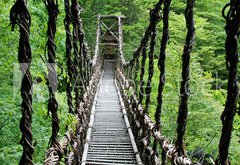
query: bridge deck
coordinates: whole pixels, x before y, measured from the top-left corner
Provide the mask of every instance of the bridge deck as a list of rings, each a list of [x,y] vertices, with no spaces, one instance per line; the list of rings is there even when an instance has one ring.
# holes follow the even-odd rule
[[[120,104],[119,97],[115,83],[114,76],[113,61],[105,60],[103,77],[100,83],[100,87],[97,95],[94,116],[95,114],[93,127],[91,129],[91,133],[89,147],[85,147],[85,151],[86,159],[83,155],[83,164],[89,164],[93,165],[95,164],[99,165],[104,164],[104,165],[117,164],[140,164],[140,162],[137,163],[132,143],[130,139],[127,127],[123,117]]]

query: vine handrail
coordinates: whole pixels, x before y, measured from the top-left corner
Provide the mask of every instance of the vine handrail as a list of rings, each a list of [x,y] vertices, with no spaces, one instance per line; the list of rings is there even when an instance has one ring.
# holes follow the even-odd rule
[[[175,144],[171,144],[169,140],[161,134],[161,128],[162,94],[165,82],[165,69],[166,49],[169,37],[169,15],[171,0],[159,0],[154,9],[150,11],[150,20],[140,44],[133,54],[133,58],[128,62],[125,61],[123,53],[121,50],[121,43],[119,47],[119,55],[117,67],[117,78],[119,87],[128,109],[128,114],[131,121],[131,125],[134,131],[136,141],[140,141],[139,146],[143,155],[146,164],[159,164],[160,160],[158,156],[158,144],[162,149],[162,162],[160,163],[166,164],[166,156],[174,164],[195,164],[187,156],[183,141],[187,119],[188,111],[188,107],[190,60],[190,56],[193,46],[195,37],[194,18],[194,8],[195,0],[188,0],[185,11],[185,15],[187,31],[186,41],[182,57],[182,80],[180,93],[181,99],[177,122],[177,139]],[[238,46],[237,40],[239,36],[240,19],[239,1],[235,0],[231,0],[223,9],[223,16],[226,20],[227,25],[225,27],[227,35],[226,44],[226,53],[227,67],[229,70],[228,95],[225,109],[221,117],[223,125],[222,131],[222,135],[219,146],[219,157],[216,161],[216,165],[221,164],[228,165],[229,163],[227,158],[234,117],[236,113],[236,104],[238,96],[237,78]],[[145,64],[147,57],[147,48],[148,42],[151,38],[149,58],[149,66],[147,87],[151,86],[151,79],[153,72],[152,49],[154,45],[153,39],[155,38],[155,27],[162,18],[163,20],[163,33],[161,43],[160,54],[158,58],[158,67],[160,71],[159,79],[158,94],[157,100],[158,104],[155,114],[156,123],[154,123],[148,115],[148,109],[151,91],[151,87],[144,91],[142,86],[146,83],[142,80],[145,74]],[[139,71],[139,58],[142,57],[142,62],[140,78],[140,86],[132,86],[131,83],[134,77],[135,83]],[[147,94],[145,102],[146,106],[142,106],[144,94]],[[152,147],[150,143],[150,138],[151,137],[155,140]],[[163,14],[160,14],[162,4],[164,4]],[[228,9],[227,15],[224,13]],[[140,91],[138,96],[137,91]],[[133,71],[135,68],[135,74]],[[129,92],[131,93],[129,97]]]

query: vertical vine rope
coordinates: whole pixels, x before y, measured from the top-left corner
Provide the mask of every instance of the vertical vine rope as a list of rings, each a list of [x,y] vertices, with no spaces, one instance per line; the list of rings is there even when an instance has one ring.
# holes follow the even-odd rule
[[[81,100],[79,92],[79,85],[80,87],[79,81],[79,77],[78,73],[79,69],[79,51],[78,42],[79,38],[78,31],[78,25],[79,27],[78,20],[79,8],[78,4],[76,0],[72,0],[71,9],[72,16],[73,32],[73,41],[74,59],[74,83],[75,101],[75,113],[79,113],[78,112],[80,105]]]
[[[226,103],[224,111],[221,116],[222,124],[222,133],[219,145],[219,157],[216,162],[217,165],[221,164],[222,165],[229,165],[230,163],[228,160],[229,147],[231,138],[231,134],[233,129],[233,125],[234,117],[236,114],[238,94],[239,90],[238,86],[237,73],[239,59],[238,56],[239,56],[238,49],[238,39],[240,32],[239,27],[240,29],[240,1],[238,0],[232,0],[224,7],[223,12],[223,17],[225,18],[226,22],[225,31],[226,29],[227,36],[225,44],[226,56],[227,69],[229,70],[228,83],[227,90],[228,90]],[[225,13],[228,8],[227,15],[225,15]]]
[[[144,113],[145,113],[149,114],[148,110],[149,110],[151,98],[152,86],[152,80],[154,72],[154,53],[156,42],[157,30],[156,26],[157,24],[160,20],[161,19],[160,14],[159,12],[154,12],[154,10],[150,11],[150,22],[154,22],[152,29],[150,45],[150,50],[148,54],[149,62],[149,66],[148,79],[146,89],[145,91],[146,95],[146,99],[145,103],[146,107],[145,106]],[[146,138],[147,142],[147,146],[150,146],[150,137],[149,135],[150,133],[146,126],[143,126],[147,129],[144,129],[144,136],[148,138]],[[148,157],[152,154],[148,153],[147,152],[146,163],[149,164],[150,164],[149,160],[150,158]]]
[[[84,45],[85,47],[84,42],[84,34],[82,28],[82,21],[80,17],[81,9],[81,7],[77,1],[77,7],[75,8],[76,12],[76,14],[75,16],[77,25],[79,44],[79,51],[78,53],[79,59],[78,63],[79,67],[79,76],[80,76],[79,80],[80,94],[80,100],[83,100],[84,90],[86,87],[84,81],[85,81],[84,78]]]
[[[67,64],[68,74],[69,78],[67,84],[67,99],[69,109],[69,113],[74,113],[73,101],[72,94],[72,86],[74,70],[74,66],[71,54],[72,46],[72,37],[70,29],[71,19],[71,11],[70,4],[69,0],[64,0],[65,8],[65,13],[66,13],[65,17],[64,22],[66,33],[66,54]]]
[[[10,19],[12,26],[12,31],[14,31],[14,26],[17,24],[19,27],[19,31],[20,35],[18,53],[18,60],[20,65],[20,69],[22,73],[21,94],[22,99],[21,108],[22,116],[20,122],[20,129],[22,133],[22,136],[20,142],[23,148],[22,156],[19,163],[21,165],[29,164],[27,165],[33,165],[32,158],[33,153],[34,151],[34,147],[32,141],[33,140],[32,133],[32,129],[31,125],[32,119],[32,79],[30,71],[30,65],[32,60],[31,49],[29,41],[30,29],[31,20],[30,15],[27,8],[27,1],[23,0],[17,0],[16,2],[11,9],[10,14]]]
[[[134,79],[135,84],[135,88],[136,90],[138,86],[137,82],[138,84],[137,80],[138,82],[138,78],[139,66],[139,56],[136,60],[135,68]]]
[[[181,100],[180,103],[179,112],[177,122],[177,135],[176,146],[176,150],[179,156],[185,155],[185,151],[183,142],[183,138],[185,133],[187,120],[188,110],[188,102],[189,90],[190,70],[190,56],[192,48],[194,43],[195,35],[194,19],[193,17],[194,13],[193,10],[195,2],[195,0],[188,0],[187,2],[187,6],[185,10],[185,14],[186,24],[188,30],[186,39],[186,43],[184,47],[184,51],[182,57],[182,79],[180,93]]]
[[[51,112],[52,124],[52,134],[49,143],[51,147],[55,148],[59,156],[61,157],[62,150],[57,138],[57,137],[59,130],[59,120],[57,112],[58,106],[58,102],[57,102],[55,94],[57,90],[57,75],[55,67],[56,67],[56,47],[54,39],[55,39],[56,30],[56,26],[57,16],[59,12],[58,8],[58,4],[57,0],[46,0],[44,2],[48,12],[49,17],[48,22],[48,27],[47,34],[48,38],[46,46],[46,48],[48,56],[48,83],[49,93],[48,108],[48,112]]]
[[[144,80],[145,70],[146,58],[147,58],[146,47],[148,46],[144,45],[142,49],[142,57],[141,64],[140,79],[140,83],[139,98],[139,103],[142,104],[142,102],[144,95],[144,87],[145,83]]]
[[[83,47],[83,54],[82,52],[83,56],[83,78],[85,90],[88,85],[88,78],[87,73],[88,75],[87,70],[88,72],[87,65],[87,57],[88,51],[87,46],[84,42]]]
[[[150,20],[151,22],[155,22],[155,24],[153,24],[151,36],[150,49],[148,56],[149,58],[149,66],[148,79],[146,89],[146,104],[145,113],[148,113],[149,108],[150,104],[151,95],[152,89],[152,79],[154,72],[154,53],[156,41],[157,30],[156,25],[160,20],[160,13],[158,12],[151,11],[150,14]]]
[[[169,37],[169,16],[171,0],[165,0],[164,4],[163,15],[163,32],[162,36],[160,53],[158,59],[158,67],[160,71],[159,79],[158,94],[157,99],[158,103],[155,114],[156,127],[156,131],[160,131],[161,133],[161,115],[162,111],[163,95],[163,91],[165,83],[165,66],[166,52],[166,48],[168,43]],[[162,163],[165,164],[166,162],[166,154],[163,149],[162,152]],[[156,153],[157,151],[157,142],[158,141],[154,140],[154,144],[153,149]]]
[[[83,100],[83,92],[82,73],[82,60],[83,42],[83,38],[81,28],[81,21],[79,17],[80,11],[80,5],[79,5],[77,0],[71,0],[72,4],[71,5],[72,18],[73,30],[73,40],[74,58],[75,74],[74,72],[75,84],[74,90],[75,92],[75,102],[76,106],[75,109],[75,113],[78,114],[79,122],[79,128],[76,132],[75,134],[76,138],[76,145],[74,150],[77,162],[80,163],[80,162],[82,151],[80,147],[83,146],[83,141],[84,137],[83,132],[83,128],[85,123],[84,120],[84,115],[82,109],[80,109],[80,105],[82,100]]]

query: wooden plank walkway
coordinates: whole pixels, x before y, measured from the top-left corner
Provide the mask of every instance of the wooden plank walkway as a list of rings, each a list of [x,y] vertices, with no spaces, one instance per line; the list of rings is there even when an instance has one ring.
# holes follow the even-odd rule
[[[85,148],[83,156],[82,165],[86,164],[97,165],[109,165],[116,164],[118,165],[129,164],[133,165],[138,164],[142,164],[140,159],[139,154],[133,154],[138,151],[136,151],[136,144],[130,140],[130,136],[132,136],[130,129],[127,129],[125,121],[123,116],[123,112],[121,111],[120,100],[117,89],[115,84],[114,75],[114,61],[109,60],[105,60],[104,71],[98,92],[96,98],[96,102],[93,108],[92,113],[92,119],[95,121],[90,121],[90,127],[88,131],[92,134],[87,137],[88,143],[85,144]],[[93,124],[91,127],[91,122]],[[129,125],[129,123],[126,124]]]

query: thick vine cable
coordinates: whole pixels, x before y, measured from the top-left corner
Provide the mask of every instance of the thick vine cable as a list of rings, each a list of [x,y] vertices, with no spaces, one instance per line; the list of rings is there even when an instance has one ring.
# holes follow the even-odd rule
[[[138,84],[137,85],[138,81],[137,83],[138,79],[139,65],[139,56],[136,60],[135,69],[134,77],[135,87],[137,90]]]
[[[77,2],[77,0],[71,0],[72,3],[71,6],[72,21],[73,27],[73,41],[74,59],[74,83],[75,101],[75,113],[79,113],[78,112],[80,106],[81,98],[79,91],[79,85],[80,87],[79,81],[80,77],[78,73],[79,69],[79,59],[80,61],[79,54],[79,48],[78,43],[79,39],[78,28],[79,24],[78,22],[79,6]]]
[[[238,0],[232,0],[224,7],[223,12],[223,17],[225,18],[226,22],[225,31],[226,29],[227,36],[225,44],[226,56],[227,69],[229,70],[228,83],[227,90],[228,90],[226,103],[224,111],[221,116],[222,124],[222,133],[219,145],[219,157],[216,162],[217,165],[221,164],[222,165],[229,165],[230,163],[228,160],[229,147],[231,138],[231,134],[233,129],[233,125],[234,117],[236,114],[238,94],[239,92],[237,76],[237,72],[239,59],[238,56],[239,56],[238,49],[238,39],[240,31],[240,1]],[[225,16],[225,13],[228,8],[227,14]]]
[[[79,38],[78,36],[79,40],[79,65],[78,63],[79,67],[79,74],[80,78],[79,78],[80,94],[80,98],[82,101],[84,93],[84,89],[86,89],[84,77],[84,70],[85,72],[84,63],[84,54],[86,53],[84,49],[84,34],[82,30],[82,25],[80,17],[79,20],[78,32]]]
[[[71,52],[72,48],[72,37],[70,29],[71,21],[71,9],[69,0],[64,0],[65,8],[65,13],[66,13],[65,17],[64,22],[66,33],[66,54],[67,66],[68,74],[69,78],[67,84],[67,99],[69,109],[69,113],[74,113],[73,99],[72,94],[72,89],[73,83],[72,85],[73,80],[74,70],[74,64],[72,58]]]
[[[46,50],[48,55],[48,78],[47,82],[49,91],[48,109],[48,113],[52,112],[51,113],[52,123],[52,134],[49,143],[50,147],[55,149],[55,151],[57,151],[59,157],[61,158],[62,154],[62,150],[57,138],[59,130],[59,120],[57,112],[58,108],[58,103],[56,99],[57,85],[57,75],[55,67],[56,65],[56,46],[55,42],[56,26],[57,16],[59,12],[58,7],[58,2],[54,0],[45,0],[44,2],[48,12],[49,17],[48,18],[48,27],[47,34],[48,38],[46,46]]]
[[[157,24],[153,24],[151,36],[150,46],[150,50],[148,54],[149,64],[148,78],[145,91],[146,95],[146,97],[144,113],[149,114],[148,110],[149,110],[152,88],[152,80],[154,72],[154,53],[156,42],[157,30],[156,26],[159,21],[160,21],[161,17],[159,12],[154,12],[153,10],[151,11],[150,12],[150,22],[154,22]],[[147,146],[146,148],[150,146],[150,140],[149,131],[146,126],[144,126],[143,133],[144,136],[146,137],[145,140],[147,144],[145,145]],[[146,152],[147,153],[146,158],[146,163],[149,164],[150,164],[150,153]],[[142,122],[144,122],[143,120]]]
[[[82,55],[83,61],[83,75],[82,79],[83,77],[83,82],[85,89],[83,90],[86,90],[86,88],[88,84],[87,80],[88,82],[87,71],[87,57],[88,51],[87,46],[84,42],[83,47]]]
[[[186,26],[188,30],[186,38],[186,41],[182,57],[182,79],[180,93],[180,97],[181,97],[177,122],[177,135],[176,146],[176,150],[179,156],[185,155],[185,151],[183,142],[183,138],[185,133],[187,120],[188,110],[188,104],[189,90],[190,70],[190,56],[191,52],[194,42],[195,36],[194,17],[193,18],[194,13],[193,8],[194,8],[195,0],[188,0],[187,2],[187,6],[185,10],[185,12]]]
[[[158,94],[157,99],[158,103],[155,114],[156,130],[157,131],[161,131],[161,115],[162,111],[163,95],[163,91],[165,83],[165,68],[166,50],[169,38],[169,16],[171,0],[165,0],[164,4],[163,15],[163,31],[161,43],[160,52],[158,59],[158,67],[160,71],[159,79]],[[166,154],[163,149],[162,152],[162,163],[165,164],[166,162]],[[153,150],[156,152],[157,152],[157,142],[158,141],[154,140]]]
[[[85,138],[84,132],[86,125],[86,121],[84,112],[80,105],[83,100],[84,89],[83,76],[83,72],[82,74],[83,68],[82,62],[83,60],[82,56],[83,54],[83,45],[84,35],[82,31],[82,24],[81,20],[79,16],[81,11],[81,8],[77,0],[71,0],[72,3],[71,8],[72,15],[73,33],[73,43],[74,55],[75,75],[75,87],[74,89],[75,93],[75,97],[76,103],[75,101],[76,106],[75,113],[78,114],[79,120],[79,128],[75,134],[76,135],[77,145],[75,150],[76,152],[76,159],[79,163],[82,155],[82,150],[80,147],[84,145],[84,136]]]
[[[27,8],[27,1],[23,0],[17,0],[16,2],[11,9],[10,14],[10,19],[12,26],[12,31],[14,30],[14,26],[17,24],[19,27],[19,31],[20,35],[18,53],[18,60],[20,65],[20,69],[22,73],[21,91],[21,95],[22,99],[21,108],[22,116],[20,122],[20,129],[22,133],[22,136],[20,142],[23,148],[22,156],[19,163],[21,165],[29,164],[27,165],[33,165],[32,158],[33,153],[34,151],[34,147],[32,141],[33,140],[32,133],[32,129],[31,125],[32,119],[32,79],[30,71],[30,65],[32,60],[31,49],[29,41],[30,29],[31,20],[30,15]]]
[[[141,64],[140,79],[140,84],[139,99],[139,103],[142,104],[142,102],[144,95],[144,88],[145,82],[144,83],[145,68],[147,55],[146,51],[146,47],[148,46],[144,45],[142,49],[142,55]]]
[[[151,95],[152,89],[152,80],[154,72],[154,52],[156,43],[156,39],[157,31],[156,24],[153,24],[151,38],[150,46],[150,50],[148,54],[149,60],[149,66],[148,79],[145,94],[146,92],[146,102],[145,113],[148,113],[149,108],[150,104]],[[160,21],[161,17],[159,12],[150,11],[150,21],[153,22],[158,23]]]

